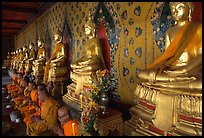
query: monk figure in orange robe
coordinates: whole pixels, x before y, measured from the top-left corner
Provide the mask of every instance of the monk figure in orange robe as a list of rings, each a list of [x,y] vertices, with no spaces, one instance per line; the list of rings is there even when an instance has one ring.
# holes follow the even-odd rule
[[[78,123],[76,119],[74,119],[72,120],[69,114],[69,111],[67,107],[65,106],[61,106],[63,107],[59,108],[58,113],[58,118],[60,122],[60,125],[58,126],[53,126],[51,129],[56,132],[59,136],[78,136]]]
[[[36,84],[33,80],[32,82],[29,82],[29,90],[31,91],[30,98],[28,101],[29,103],[28,105],[23,107],[20,109],[21,113],[25,116],[24,120],[23,120],[26,124],[27,125],[31,123],[30,117],[34,115],[35,116],[40,116],[40,109],[41,103],[38,99],[38,94],[36,86]]]
[[[51,97],[50,96],[46,89],[46,86],[42,86],[45,84],[41,84],[39,85],[38,86],[38,98],[42,103],[41,107],[41,111],[40,116],[31,116],[31,119],[32,123],[28,124],[26,132],[28,136],[38,136],[43,132],[49,129],[49,127],[56,125],[58,120],[57,119],[57,113],[59,106],[59,105],[56,100],[55,100]]]
[[[14,98],[25,89],[22,87],[22,83],[23,75],[20,73],[18,73],[17,78],[15,83],[14,81],[15,85],[11,86],[11,85],[7,87],[8,91],[11,93],[11,97]]]
[[[18,94],[14,99],[15,107],[19,110],[23,107],[27,105],[28,105],[28,100],[30,96],[30,91],[28,86],[29,80],[29,78],[28,77],[24,77],[22,80],[22,87],[24,88],[23,92],[18,93]]]

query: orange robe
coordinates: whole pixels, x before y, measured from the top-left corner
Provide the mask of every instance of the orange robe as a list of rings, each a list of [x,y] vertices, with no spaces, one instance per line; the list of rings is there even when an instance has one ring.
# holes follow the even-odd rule
[[[199,46],[203,46],[198,44],[201,42],[202,42],[202,38],[200,34],[199,35],[198,30],[202,30],[199,28],[202,28],[202,24],[201,23],[191,22],[182,27],[179,32],[174,39],[167,48],[163,55],[158,58],[152,63],[149,66],[148,64],[148,68],[151,68],[163,65],[166,66],[175,64],[177,60],[185,50],[189,51],[189,54],[193,57],[195,57],[194,51],[200,48]],[[192,35],[187,35],[190,34]]]
[[[11,84],[9,84],[6,86],[8,91],[17,85],[13,83]],[[18,78],[17,80],[17,75],[15,73],[13,76],[13,81],[16,82],[17,82]]]
[[[26,106],[22,108],[21,109],[21,113],[25,114],[25,117],[23,121],[27,124],[25,125],[27,125],[33,122],[30,120],[31,116],[40,116],[40,109],[37,109],[36,110],[35,106],[31,105],[27,105],[29,106]],[[40,108],[41,108],[42,101],[41,103],[38,99],[38,94],[37,89],[33,90],[32,89],[31,96],[31,100],[38,103],[39,107]]]
[[[27,129],[27,135],[31,136],[35,136],[40,135],[38,134],[49,129],[49,126],[52,126],[57,124],[58,122],[57,116],[58,116],[57,114],[59,106],[57,102],[57,101],[50,97],[46,100],[46,101],[42,103],[41,110],[41,115],[40,113],[41,118],[43,121],[43,123],[34,122],[30,124],[28,124]]]
[[[28,102],[27,100],[23,100],[25,99],[19,96],[18,95],[15,99],[14,97],[14,102],[16,106],[16,108],[20,110],[21,106],[24,106],[29,103]],[[30,97],[30,93],[28,85],[24,90],[24,96],[29,97]]]
[[[78,136],[78,123],[76,119],[72,120],[71,120],[66,123],[63,127],[65,137],[66,136],[73,136]],[[72,122],[73,123],[75,123],[74,128],[74,135],[73,134]]]
[[[8,84],[7,86],[7,90],[11,92],[12,93],[13,93],[19,90],[19,87],[15,84]],[[18,83],[21,87],[22,83],[21,85],[21,79],[17,79],[16,83],[17,81],[17,85]]]

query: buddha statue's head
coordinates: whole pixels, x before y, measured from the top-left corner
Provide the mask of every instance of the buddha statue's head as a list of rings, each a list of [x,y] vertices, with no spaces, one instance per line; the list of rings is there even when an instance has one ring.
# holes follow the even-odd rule
[[[56,43],[58,43],[62,41],[62,33],[59,29],[59,27],[55,33],[54,38],[54,39]]]
[[[87,23],[85,25],[85,33],[90,40],[92,38],[95,37],[95,31],[96,25],[92,20],[90,12],[89,15]]]
[[[39,36],[38,43],[38,47],[44,46],[44,40],[40,37]]]
[[[194,7],[192,2],[170,2],[169,6],[170,6],[172,18],[176,21],[174,22],[181,21],[186,21],[188,18],[188,21],[191,21],[192,17],[192,12],[193,14]]]
[[[29,44],[29,49],[34,49],[34,44],[35,43],[31,42]]]

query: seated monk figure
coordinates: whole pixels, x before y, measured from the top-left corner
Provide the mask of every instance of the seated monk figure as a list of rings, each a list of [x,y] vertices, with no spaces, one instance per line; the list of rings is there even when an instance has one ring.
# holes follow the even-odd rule
[[[59,106],[59,105],[56,100],[49,96],[49,93],[48,93],[44,84],[40,84],[39,86],[38,84],[38,99],[42,102],[41,107],[40,116],[31,116],[30,121],[31,119],[32,123],[28,124],[26,132],[28,136],[37,136],[41,133],[49,129],[49,127],[50,127],[57,124],[57,113]]]
[[[36,79],[43,81],[44,70],[46,59],[46,54],[44,44],[44,40],[41,38],[39,38],[38,41],[38,49],[37,58],[33,61],[33,65],[32,69],[33,71],[33,75],[34,75]],[[35,81],[38,82],[40,81]]]
[[[36,83],[33,81],[31,82],[29,82],[29,89],[31,92],[28,106],[26,106],[22,108],[20,109],[22,110],[20,110],[23,115],[25,116],[24,120],[23,120],[26,124],[27,125],[31,123],[32,123],[30,119],[32,115],[33,116],[40,116],[40,113],[41,103],[38,99],[38,92],[36,87]]]
[[[22,87],[25,89],[22,91],[18,92],[18,94],[14,99],[15,107],[19,110],[21,110],[22,107],[27,105],[28,103],[28,99],[30,96],[30,91],[28,86],[29,80],[29,78],[28,77],[24,77],[22,80]]]
[[[56,43],[52,52],[52,54],[50,58],[46,63],[46,65],[44,75],[44,83],[46,84],[50,81],[56,82],[60,82],[66,80],[67,78],[67,71],[66,60],[67,58],[65,54],[65,46],[62,41],[62,32],[58,29],[54,36],[54,39]]]
[[[170,132],[174,133],[178,132],[182,134],[197,135],[202,135],[202,127],[199,123],[193,126],[193,119],[187,123],[183,123],[179,116],[183,115],[187,117],[192,117],[202,121],[202,110],[200,110],[201,105],[202,101],[202,27],[201,23],[195,22],[191,20],[193,9],[193,3],[189,2],[170,2],[169,6],[171,11],[172,17],[175,21],[175,26],[168,29],[166,33],[165,48],[165,52],[158,58],[152,63],[148,66],[146,70],[139,72],[138,77],[141,79],[142,83],[138,84],[135,91],[136,105],[129,110],[136,116],[131,118],[138,121],[136,124],[142,123],[144,125],[146,121],[150,122],[158,128],[166,132]],[[146,103],[151,104],[156,108],[151,110],[152,112],[139,108],[142,106],[142,102],[148,102]],[[142,129],[149,128],[145,126]]]
[[[6,85],[7,91],[10,91],[10,89],[14,88],[16,85],[18,77],[17,79],[17,73],[16,69],[13,69],[12,73],[13,71],[13,79],[12,77],[13,83],[9,84]]]
[[[96,79],[96,71],[100,69],[104,69],[105,67],[102,51],[101,45],[100,44],[99,39],[96,38],[95,33],[96,33],[95,30],[96,26],[94,22],[93,22],[91,18],[91,14],[89,14],[89,18],[86,24],[85,25],[85,34],[86,34],[88,39],[84,47],[85,49],[85,55],[79,59],[75,62],[70,65],[72,72],[71,70],[70,76],[73,81],[77,81],[76,93],[79,93],[81,90],[83,86],[82,82],[86,83],[84,79],[86,79],[83,77],[90,77],[90,79],[88,80],[95,79]],[[89,83],[90,82],[91,84],[91,81],[87,82]]]
[[[25,72],[27,76],[32,72],[32,63],[35,58],[34,43],[32,42],[30,42],[29,47],[29,55],[27,59],[25,61]]]
[[[49,81],[46,88],[49,94],[50,93],[52,96],[52,91],[54,87],[54,85],[52,81]]]
[[[73,120],[70,118],[69,111],[68,107],[64,106],[63,105],[60,109],[59,107],[58,114],[58,120],[60,121],[60,125],[56,126],[52,126],[54,127],[50,128],[60,136],[78,136],[78,123],[76,119],[73,119]],[[74,133],[72,127],[72,126],[74,122]]]
[[[23,76],[21,73],[18,73],[17,76],[17,81],[13,83],[15,83],[15,85],[13,87],[9,88],[7,88],[10,93],[11,93],[11,97],[14,98],[19,94],[17,93],[21,93],[24,89],[22,86],[22,82]]]

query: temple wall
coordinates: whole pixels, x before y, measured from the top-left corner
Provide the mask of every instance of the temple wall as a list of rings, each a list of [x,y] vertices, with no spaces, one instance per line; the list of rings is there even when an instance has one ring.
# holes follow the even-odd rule
[[[164,37],[166,30],[171,25],[171,19],[167,10],[169,9],[165,5],[165,3],[147,2],[105,2],[102,4],[103,8],[98,7],[99,2],[58,2],[49,9],[28,27],[17,36],[15,38],[15,47],[18,48],[23,47],[24,44],[27,44],[31,41],[37,44],[37,39],[39,36],[45,39],[46,48],[52,50],[54,45],[53,35],[57,27],[69,34],[69,39],[70,62],[73,62],[80,58],[83,54],[84,45],[87,39],[84,32],[83,27],[87,21],[89,10],[95,17],[97,13],[96,9],[99,8],[99,13],[103,12],[105,17],[109,17],[105,15],[108,14],[111,16],[107,20],[107,27],[112,23],[116,31],[120,30],[116,35],[117,40],[112,38],[109,31],[107,36],[110,42],[113,42],[113,48],[111,54],[111,60],[115,60],[110,64],[114,64],[115,72],[116,73],[115,77],[117,81],[118,88],[117,92],[121,97],[122,102],[129,104],[133,104],[133,95],[135,87],[138,82],[137,73],[141,70],[146,68],[148,64],[152,62],[162,54],[164,45]],[[64,29],[67,24],[68,30]],[[104,13],[105,9],[109,12]],[[118,42],[114,42],[114,41],[120,40]]]

